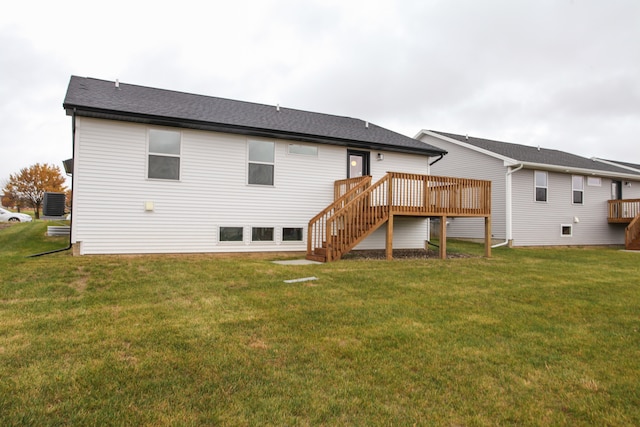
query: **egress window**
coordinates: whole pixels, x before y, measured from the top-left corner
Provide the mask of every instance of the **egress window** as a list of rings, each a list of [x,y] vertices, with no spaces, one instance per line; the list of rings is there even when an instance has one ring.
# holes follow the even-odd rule
[[[248,184],[266,185],[273,186],[274,184],[274,142],[266,141],[248,141]]]
[[[179,180],[180,176],[181,133],[173,131],[150,129],[148,133],[148,178],[156,179]]]

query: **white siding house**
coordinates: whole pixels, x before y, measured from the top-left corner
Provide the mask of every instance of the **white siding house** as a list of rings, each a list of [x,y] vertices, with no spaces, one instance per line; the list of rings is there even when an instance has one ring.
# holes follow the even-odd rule
[[[390,171],[428,175],[430,158],[444,154],[443,150],[361,120],[169,91],[88,78],[72,77],[63,106],[73,122],[73,219],[71,241],[79,254],[303,251],[307,250],[307,228],[310,219],[334,200],[334,182],[360,174],[371,175],[374,182]],[[428,219],[419,217],[401,217],[394,222],[394,248],[423,248],[428,236]],[[357,249],[385,249],[385,231],[384,226],[360,242]]]
[[[625,227],[637,213],[636,200],[640,198],[640,167],[635,169],[628,163],[626,168],[614,162],[589,159],[560,151],[433,131],[423,130],[415,137],[425,142],[449,152],[441,161],[434,164],[431,171],[434,175],[449,175],[492,180],[492,230],[494,242],[498,245],[509,244],[514,246],[567,245],[616,245],[625,243]],[[481,229],[477,223],[464,218],[450,219],[447,233],[449,237],[469,238],[482,238]],[[609,207],[611,199],[631,199],[628,220],[617,224],[611,221]]]

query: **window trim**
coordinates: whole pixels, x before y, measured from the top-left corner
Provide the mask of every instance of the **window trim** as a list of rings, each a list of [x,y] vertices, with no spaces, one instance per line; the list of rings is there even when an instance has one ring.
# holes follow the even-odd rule
[[[561,224],[560,227],[560,235],[562,238],[566,238],[573,237],[573,224]],[[565,227],[569,229],[569,234],[565,234],[564,231]]]
[[[247,169],[246,174],[246,184],[251,186],[270,187],[275,187],[276,176],[275,169],[276,158],[275,154],[276,150],[276,145],[275,141],[269,140],[247,139],[246,150],[246,165]],[[272,184],[251,183],[250,180],[250,164],[265,165],[272,166]],[[272,144],[273,152],[273,162],[268,162],[252,160],[250,158],[250,144],[253,143],[267,143]]]
[[[276,227],[270,226],[251,226],[251,237],[250,235],[251,240],[250,240],[252,244],[272,244],[276,243]],[[254,229],[271,229],[272,235],[272,239],[270,240],[254,240]]]
[[[181,181],[182,171],[182,161],[183,139],[183,134],[181,130],[168,129],[164,129],[153,127],[148,127],[146,134],[146,180],[171,181]],[[172,178],[150,177],[150,156],[161,157],[169,157],[178,159],[178,178]],[[152,131],[159,132],[176,133],[179,137],[179,154],[155,152],[150,150],[151,140],[151,135]]]
[[[241,226],[228,226],[224,225],[226,226],[219,226],[218,229],[218,243],[224,244],[227,245],[233,245],[244,244],[245,240],[245,227]],[[241,240],[222,240],[221,235],[223,227],[224,228],[240,228],[242,233]]]
[[[303,243],[305,240],[305,228],[303,227],[298,227],[288,226],[286,227],[281,227],[280,234],[281,242],[284,244],[290,244]],[[301,239],[299,240],[285,240],[284,235],[284,230],[286,229],[297,229],[301,230]]]
[[[289,143],[287,146],[287,154],[290,155],[297,156],[314,157],[318,158],[318,146],[314,145],[307,144],[293,143]],[[313,149],[316,152],[311,154],[307,153],[297,152],[293,152],[292,153],[291,148],[295,146],[296,146]]]
[[[549,175],[547,171],[534,170],[534,201],[538,203],[548,203],[549,197]],[[546,186],[538,186],[537,179],[537,174],[544,174],[546,183]],[[538,200],[538,188],[545,188],[545,200]]]
[[[580,175],[572,175],[571,178],[572,187],[571,200],[573,205],[577,205],[581,206],[585,204],[585,181],[584,176]],[[575,178],[581,178],[582,188],[577,190],[574,186],[574,180]],[[576,192],[581,192],[581,202],[576,202],[575,199]]]

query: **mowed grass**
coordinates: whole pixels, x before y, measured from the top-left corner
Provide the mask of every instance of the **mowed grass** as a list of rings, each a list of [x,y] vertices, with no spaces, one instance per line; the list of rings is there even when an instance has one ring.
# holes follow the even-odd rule
[[[69,252],[28,259],[25,255],[66,246],[66,238],[44,238],[45,223],[38,221],[0,229],[0,425],[444,425],[449,426],[518,425],[640,425],[640,253],[626,253],[613,248],[537,249],[495,249],[492,259],[478,257],[443,260],[343,261],[321,265],[285,266],[270,263],[272,257],[225,257],[209,255],[151,256],[71,256]],[[482,254],[482,246],[449,241],[450,250]],[[286,284],[283,280],[316,276],[319,280]]]

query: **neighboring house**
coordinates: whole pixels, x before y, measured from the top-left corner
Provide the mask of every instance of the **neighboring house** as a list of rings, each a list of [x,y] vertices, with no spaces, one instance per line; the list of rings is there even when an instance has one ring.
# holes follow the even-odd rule
[[[640,212],[640,166],[628,163],[590,159],[560,151],[434,131],[423,130],[415,137],[430,145],[448,151],[448,155],[441,161],[432,166],[432,173],[439,175],[451,175],[490,180],[492,184],[492,231],[494,240],[501,244],[517,246],[552,245],[604,245],[625,243],[625,228]],[[448,237],[475,238],[482,236],[482,231],[477,225],[463,219],[449,220]]]
[[[351,249],[380,249],[401,248],[423,248],[428,237],[428,214],[447,215],[454,206],[434,199],[461,183],[454,180],[429,181],[430,163],[446,154],[444,150],[358,119],[146,87],[72,76],[63,106],[73,121],[73,219],[71,241],[78,254],[212,252],[306,251],[309,258],[324,260],[338,259]],[[458,214],[490,219],[488,204],[477,209],[472,205],[486,201],[477,195],[465,211]],[[482,190],[490,201],[489,182],[464,182],[468,194]]]

